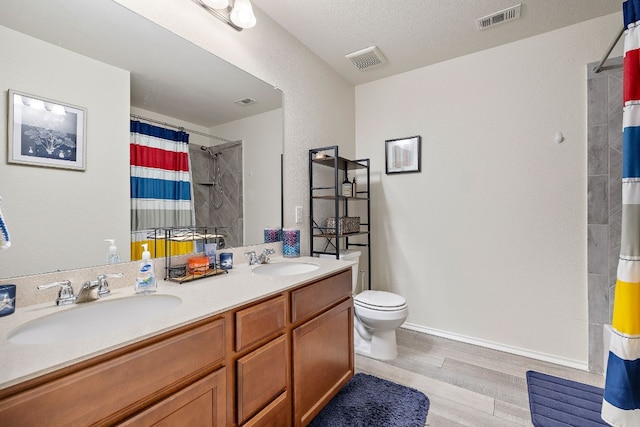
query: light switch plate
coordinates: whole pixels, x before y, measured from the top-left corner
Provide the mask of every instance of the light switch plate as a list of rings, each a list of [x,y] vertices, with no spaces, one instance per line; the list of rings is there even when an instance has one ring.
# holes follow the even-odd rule
[[[295,211],[295,222],[298,223],[302,223],[303,221],[303,207],[301,206],[296,206]]]

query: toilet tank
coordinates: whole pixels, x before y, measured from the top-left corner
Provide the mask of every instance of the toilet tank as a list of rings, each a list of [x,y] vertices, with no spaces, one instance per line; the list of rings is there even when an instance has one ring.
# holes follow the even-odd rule
[[[357,287],[358,283],[359,263],[359,259],[361,255],[361,251],[353,250],[345,250],[341,252],[339,258],[345,261],[355,261],[355,263],[352,267],[352,292],[356,292]],[[335,255],[321,254],[320,257],[325,258],[335,258]]]

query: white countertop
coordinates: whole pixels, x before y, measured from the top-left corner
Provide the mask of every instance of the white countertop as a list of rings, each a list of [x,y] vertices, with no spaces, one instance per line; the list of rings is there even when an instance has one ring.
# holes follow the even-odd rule
[[[108,324],[95,324],[95,335],[53,344],[15,344],[7,340],[8,334],[17,327],[46,315],[75,308],[80,305],[56,306],[55,301],[19,308],[12,315],[0,317],[0,390],[5,388],[90,358],[237,307],[312,281],[331,275],[352,265],[352,262],[326,258],[301,257],[292,259],[274,258],[271,262],[305,262],[319,265],[318,269],[309,273],[286,276],[270,276],[254,274],[250,271],[255,267],[244,264],[235,265],[228,273],[181,284],[168,281],[158,280],[158,290],[154,294],[175,295],[183,300],[180,305],[153,319],[110,331]],[[133,296],[135,277],[131,277],[131,286],[111,290],[111,295],[101,300],[80,304],[84,307],[104,301]]]

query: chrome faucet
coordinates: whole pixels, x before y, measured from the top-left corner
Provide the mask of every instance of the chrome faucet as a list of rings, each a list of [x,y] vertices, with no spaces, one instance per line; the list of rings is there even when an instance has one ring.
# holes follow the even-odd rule
[[[38,286],[37,289],[42,290],[57,286],[61,287],[56,301],[56,305],[65,305],[77,303],[81,303],[91,301],[110,295],[110,290],[106,279],[109,277],[122,277],[123,273],[117,273],[115,274],[102,274],[98,276],[97,280],[91,281],[86,281],[79,290],[77,297],[75,294],[70,280],[66,280]]]
[[[276,251],[270,248],[265,248],[260,256],[258,256],[258,259],[261,264],[266,264],[268,263],[270,259],[270,255],[274,254],[275,252]]]
[[[79,303],[91,301],[110,295],[110,290],[106,278],[109,277],[122,277],[122,273],[117,273],[115,274],[102,274],[98,276],[97,280],[90,281],[86,281],[81,287],[76,298],[76,303]]]
[[[60,288],[56,302],[57,306],[63,305],[74,304],[76,301],[76,297],[74,294],[73,288],[70,280],[63,280],[65,281],[54,282],[49,284],[36,286],[38,290],[48,289],[52,287],[59,286]]]
[[[276,251],[270,248],[265,248],[261,254],[257,255],[255,251],[252,251],[245,253],[245,256],[249,257],[249,265],[268,264],[270,255],[274,254]]]
[[[249,257],[249,265],[255,265],[260,264],[260,263],[256,254],[255,251],[252,251],[245,253],[245,256]]]

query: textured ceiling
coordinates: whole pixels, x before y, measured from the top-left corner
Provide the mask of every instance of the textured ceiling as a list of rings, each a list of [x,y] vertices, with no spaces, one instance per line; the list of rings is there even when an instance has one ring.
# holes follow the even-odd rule
[[[350,82],[356,85],[515,41],[605,15],[621,11],[621,0],[397,0],[252,0],[255,5],[277,22]],[[358,71],[344,55],[371,46],[378,45],[388,62],[384,65],[364,71]],[[476,19],[518,4],[522,3],[520,20],[509,21],[481,31],[476,29]],[[611,34],[612,39],[617,35]]]

